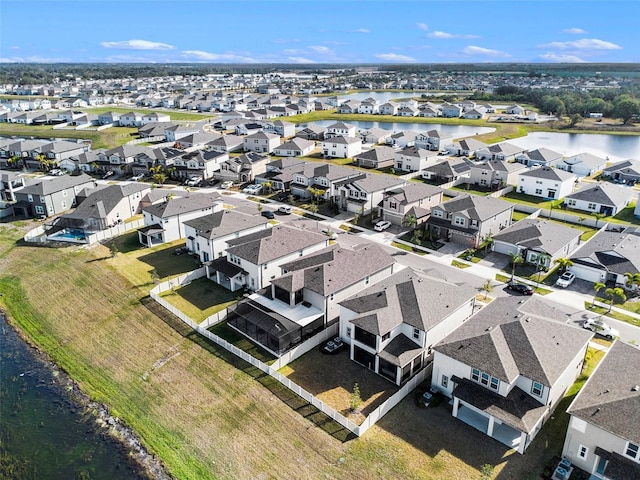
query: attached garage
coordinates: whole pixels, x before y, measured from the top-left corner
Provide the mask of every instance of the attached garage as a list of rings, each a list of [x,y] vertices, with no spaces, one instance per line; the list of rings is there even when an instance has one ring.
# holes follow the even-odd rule
[[[493,250],[494,252],[506,255],[515,254],[521,251],[519,247],[510,243],[498,241],[494,241],[493,246]]]
[[[574,259],[574,265],[570,269],[576,276],[576,277],[587,281],[594,282],[605,282],[606,278],[606,271],[599,268],[595,268],[584,265],[578,264]]]

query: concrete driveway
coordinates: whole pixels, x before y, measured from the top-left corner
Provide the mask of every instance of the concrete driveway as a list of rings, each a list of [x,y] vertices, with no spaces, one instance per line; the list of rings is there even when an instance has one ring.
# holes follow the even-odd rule
[[[499,253],[492,252],[485,256],[485,258],[481,259],[478,263],[485,266],[494,268],[500,270],[506,269],[510,264],[510,257]]]

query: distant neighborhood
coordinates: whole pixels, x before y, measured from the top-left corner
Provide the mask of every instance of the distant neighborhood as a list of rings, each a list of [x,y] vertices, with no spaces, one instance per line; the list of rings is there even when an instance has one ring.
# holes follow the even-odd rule
[[[543,144],[527,149],[508,141],[486,143],[471,135],[456,139],[439,127],[425,130],[360,128],[348,120],[296,122],[286,118],[330,110],[340,114],[476,120],[493,116],[503,122],[532,123],[548,121],[552,117],[514,103],[499,105],[462,100],[433,102],[421,97],[383,101],[367,96],[359,101],[340,94],[327,78],[290,78],[244,75],[83,82],[61,81],[54,85],[2,86],[0,94],[43,95],[55,99],[7,99],[0,102],[0,122],[34,128],[50,126],[52,138],[0,137],[0,215],[9,219],[36,219],[37,224],[24,241],[61,245],[112,244],[113,238],[130,233],[138,250],[168,249],[193,260],[192,278],[154,287],[179,288],[198,277],[240,297],[214,319],[266,352],[279,368],[319,347],[327,354],[342,350],[346,359],[398,389],[379,417],[410,393],[404,386],[421,384],[421,407],[436,399],[449,405],[451,416],[524,456],[581,374],[594,347],[607,353],[568,408],[570,420],[554,479],[566,480],[575,468],[594,478],[616,480],[640,478],[640,394],[638,372],[640,350],[601,325],[605,315],[585,307],[565,304],[540,294],[564,288],[560,282],[541,286],[541,276],[569,273],[585,299],[608,289],[636,294],[640,269],[640,212],[635,185],[640,178],[640,157],[615,162],[586,150],[563,155]],[[423,91],[492,90],[502,81],[486,76],[443,76],[431,80],[404,78],[384,83],[384,88]],[[93,148],[92,143],[65,137],[65,133],[86,130],[102,132],[131,128],[131,140],[115,148]],[[481,288],[471,273],[462,281],[450,272],[480,265],[492,274]],[[517,83],[554,88],[559,78],[521,77]],[[615,81],[580,80],[574,88],[617,88]],[[177,119],[183,109],[203,118]],[[497,281],[505,289],[501,295],[489,296]],[[343,86],[373,89],[381,85],[363,81],[364,85]],[[531,296],[518,295],[518,285],[529,288]]]

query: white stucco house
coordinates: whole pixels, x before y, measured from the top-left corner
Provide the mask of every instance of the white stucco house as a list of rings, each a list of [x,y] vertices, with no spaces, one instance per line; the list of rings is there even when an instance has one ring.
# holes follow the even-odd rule
[[[340,135],[327,138],[321,142],[322,153],[325,158],[348,158],[360,154],[362,151],[362,143],[359,138],[351,136],[341,136]]]
[[[573,174],[560,170],[548,167],[535,167],[518,174],[517,181],[517,192],[524,194],[543,198],[556,199],[561,199],[572,193],[577,177]]]
[[[629,204],[635,196],[634,191],[630,188],[608,183],[601,183],[587,186],[566,196],[564,203],[569,209],[602,214],[606,216],[612,216],[617,214]]]

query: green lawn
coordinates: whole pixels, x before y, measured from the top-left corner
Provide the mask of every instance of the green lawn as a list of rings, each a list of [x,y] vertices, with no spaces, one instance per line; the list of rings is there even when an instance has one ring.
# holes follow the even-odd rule
[[[113,148],[124,144],[134,139],[138,138],[137,133],[137,128],[125,127],[115,127],[100,131],[69,130],[65,129],[53,130],[51,126],[37,126],[1,123],[0,126],[0,136],[29,136],[37,138],[66,138],[90,140],[92,143],[92,149],[105,148]]]
[[[228,326],[224,321],[207,329],[212,333],[220,337],[264,363],[269,364],[273,363],[277,358],[239,333],[234,329]]]
[[[591,302],[585,302],[585,309],[616,319],[633,325],[640,326],[640,320],[634,317],[620,313],[614,310],[609,311],[608,307],[591,306]],[[628,301],[623,304],[616,304],[614,301],[614,306],[635,313],[640,313],[640,302],[630,302]],[[607,304],[609,303],[609,298],[597,296],[595,300]]]
[[[138,112],[143,114],[148,113],[159,113],[168,114],[172,120],[193,120],[200,121],[215,117],[208,113],[203,114],[195,113],[190,113],[182,110],[168,109],[151,109],[135,107],[126,108],[120,107],[103,106],[101,107],[88,107],[82,110],[97,115],[108,112],[113,112],[122,114],[132,112]]]

